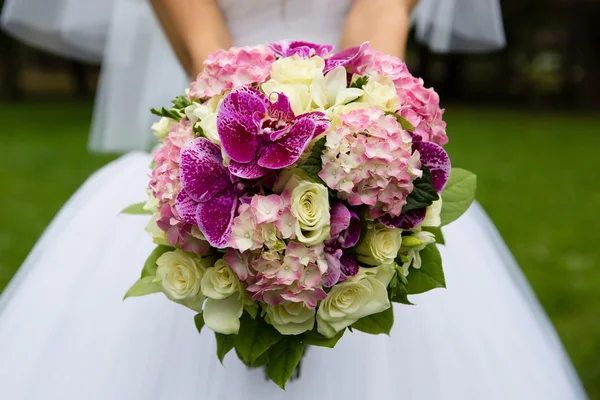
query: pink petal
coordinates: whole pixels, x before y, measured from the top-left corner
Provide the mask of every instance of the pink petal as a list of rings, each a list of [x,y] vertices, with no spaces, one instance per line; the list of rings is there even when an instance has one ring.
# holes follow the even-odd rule
[[[270,103],[268,107],[268,112],[269,116],[273,119],[279,120],[283,120],[287,122],[291,122],[294,121],[295,117],[290,104],[288,97],[281,93],[275,92],[271,94],[276,94],[277,98],[275,102]]]
[[[380,222],[389,227],[395,228],[406,229],[411,229],[419,225],[425,219],[426,213],[426,208],[419,209],[414,209],[403,213],[397,217],[392,217],[388,214],[380,218]]]
[[[261,115],[266,113],[266,110],[269,103],[267,98],[263,94],[257,90],[249,87],[244,87],[233,91],[223,99],[217,117],[217,128],[220,140],[225,151],[230,158],[238,162],[245,163],[251,161],[254,157],[259,144],[258,132],[259,128],[256,123],[255,118],[255,114]]]
[[[211,246],[218,248],[226,248],[229,236],[231,235],[233,218],[234,218],[238,203],[238,196],[230,192],[226,192],[203,203],[199,203],[197,210],[197,224]]]
[[[297,161],[309,144],[315,131],[316,124],[309,119],[305,118],[295,122],[289,133],[275,142],[267,144],[264,152],[259,159],[258,164],[263,167],[271,169],[279,169],[289,166]]]
[[[416,147],[420,154],[420,158],[422,163],[429,168],[433,178],[433,184],[439,194],[443,190],[448,180],[451,167],[450,160],[445,150],[440,146],[434,143],[428,142],[419,142]]]
[[[193,200],[200,202],[210,198],[231,185],[227,169],[223,166],[221,154],[219,147],[207,139],[203,138],[198,138],[189,143],[182,149],[181,153],[180,176],[184,189]]]

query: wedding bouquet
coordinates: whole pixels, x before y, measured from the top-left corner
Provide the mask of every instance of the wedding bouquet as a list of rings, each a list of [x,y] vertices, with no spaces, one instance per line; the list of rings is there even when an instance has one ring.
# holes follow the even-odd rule
[[[347,330],[389,335],[393,322],[392,302],[411,304],[407,296],[446,286],[437,244],[444,244],[440,227],[458,218],[473,201],[476,181],[474,174],[450,166],[450,160],[443,147],[448,141],[437,94],[411,75],[402,60],[373,50],[367,43],[332,55],[332,46],[300,42],[283,42],[268,45],[219,50],[206,60],[205,67],[184,96],[177,97],[170,108],[152,111],[163,118],[152,127],[161,141],[154,154],[147,201],[127,208],[124,213],[152,213],[147,229],[157,246],[144,265],[141,277],[124,297],[161,292],[170,300],[194,310],[197,330],[207,327],[216,333],[218,359],[222,360],[232,348],[248,367],[264,367],[268,377],[284,389],[301,359],[306,346],[334,347]]]

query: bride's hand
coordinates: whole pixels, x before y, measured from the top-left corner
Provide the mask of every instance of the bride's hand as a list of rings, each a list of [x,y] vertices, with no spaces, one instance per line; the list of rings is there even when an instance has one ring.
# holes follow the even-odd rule
[[[151,3],[167,37],[171,43],[172,47],[180,62],[190,77],[194,78],[203,68],[203,61],[212,53],[221,48],[227,49],[232,45],[229,33],[221,12],[216,0],[151,0]]]
[[[365,41],[369,41],[372,47],[389,54],[402,58],[404,57],[410,24],[410,13],[419,0],[356,0],[349,13],[344,27],[340,44],[342,48],[354,47]]]

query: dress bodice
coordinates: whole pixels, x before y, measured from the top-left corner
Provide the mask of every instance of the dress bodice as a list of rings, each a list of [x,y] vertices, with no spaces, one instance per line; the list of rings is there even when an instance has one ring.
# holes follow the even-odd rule
[[[297,39],[337,45],[339,41],[345,18],[353,1],[349,0],[218,0],[235,45],[246,45],[271,42],[288,39]]]

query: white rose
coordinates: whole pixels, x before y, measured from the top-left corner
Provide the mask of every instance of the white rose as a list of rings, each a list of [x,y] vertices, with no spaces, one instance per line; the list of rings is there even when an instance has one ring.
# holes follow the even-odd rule
[[[154,243],[156,244],[169,246],[170,244],[167,237],[166,232],[159,228],[157,224],[157,220],[161,217],[159,213],[154,213],[150,219],[148,223],[145,228],[146,232],[152,237]]]
[[[329,199],[327,188],[323,185],[307,181],[301,181],[291,194],[291,210],[292,214],[297,220],[295,228],[297,239],[308,246],[317,244],[329,238],[330,224]]]
[[[202,131],[207,138],[214,143],[219,145],[221,144],[217,129],[217,113],[211,113],[201,120],[199,124],[202,129]]]
[[[200,293],[201,280],[204,274],[204,269],[196,259],[180,249],[164,253],[156,261],[157,266],[156,276],[161,283],[166,294],[171,298],[175,300],[181,300],[198,296]]]
[[[441,224],[441,219],[440,215],[442,207],[442,200],[441,198],[438,200],[433,202],[426,210],[426,216],[421,225],[425,227],[439,227]]]
[[[302,59],[297,55],[292,56],[292,57],[280,58],[272,64],[271,79],[283,84],[292,84],[301,83],[306,85],[310,85],[315,75],[321,75],[324,67],[324,59],[320,57],[316,56],[309,59]]]
[[[216,122],[217,118],[217,111],[221,101],[221,96],[215,96],[203,104],[193,103],[185,109],[185,113],[190,121],[201,128],[205,136],[214,143],[220,145],[220,140],[218,135]]]
[[[239,292],[240,286],[239,279],[235,273],[223,259],[219,259],[214,265],[214,266],[205,270],[201,283],[201,292],[207,297],[219,300],[223,299],[235,293]]]
[[[389,228],[379,223],[369,226],[364,237],[356,248],[357,258],[359,261],[368,265],[376,266],[393,262],[397,255],[402,245],[402,230],[395,228]]]
[[[271,305],[267,305],[266,309],[267,317],[267,322],[271,323],[282,335],[297,335],[312,329],[314,327],[315,317],[315,310],[305,307],[303,303],[288,302],[284,304],[276,306]]]
[[[291,193],[302,181],[307,181],[310,179],[307,174],[303,169],[299,168],[290,168],[286,169],[283,169],[280,171],[277,183],[273,189],[275,193],[281,194],[282,192],[287,191]]]
[[[312,99],[308,85],[300,83],[288,84],[284,84],[272,79],[263,84],[262,87],[263,92],[268,96],[270,96],[274,93],[282,93],[288,98],[291,107],[295,115],[299,115],[310,110]],[[276,97],[270,97],[273,101]]]
[[[176,121],[166,117],[161,117],[161,119],[153,124],[151,128],[155,136],[160,139],[163,139],[167,137],[169,133],[171,128],[176,124]]]
[[[226,262],[222,258],[211,267],[207,268],[201,283],[201,289],[203,294],[208,297],[205,304],[203,313],[205,324],[213,331],[224,334],[237,334],[240,327],[240,318],[243,312],[243,295],[238,277]]]
[[[356,322],[361,318],[384,311],[391,306],[388,296],[387,287],[392,274],[374,271],[382,267],[366,269],[362,268],[358,275],[332,287],[326,298],[320,303],[316,318],[318,332],[324,336],[330,338],[334,336],[340,331]]]
[[[366,85],[362,88],[364,92],[363,96],[358,100],[370,104],[371,106],[375,106],[385,111],[395,112],[399,109],[400,103],[393,80],[386,76],[374,76],[369,79]]]
[[[156,212],[158,209],[159,204],[160,204],[158,199],[154,197],[151,190],[150,189],[146,189],[147,196],[147,200],[143,207],[144,210],[152,212]]]

